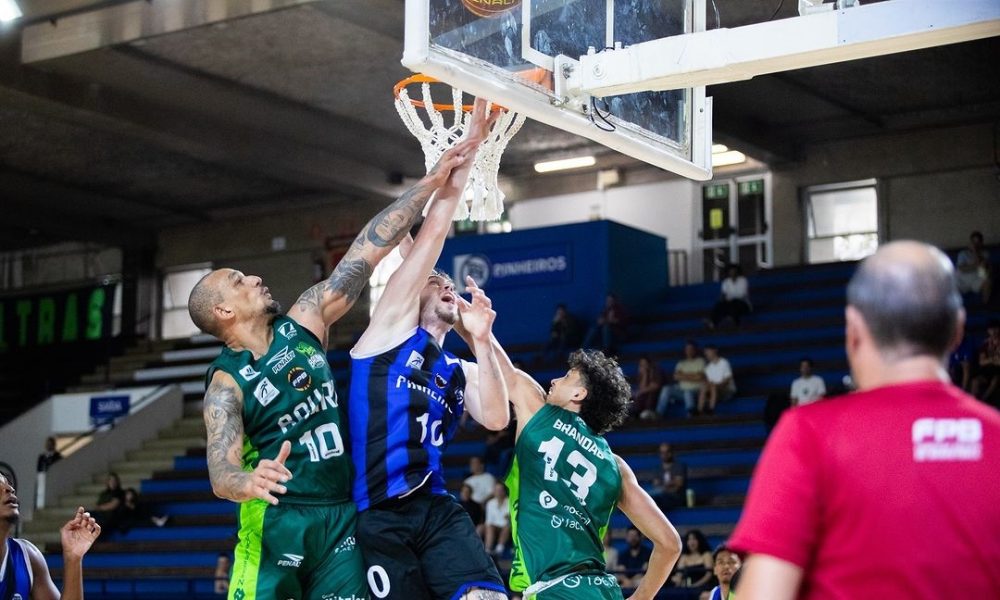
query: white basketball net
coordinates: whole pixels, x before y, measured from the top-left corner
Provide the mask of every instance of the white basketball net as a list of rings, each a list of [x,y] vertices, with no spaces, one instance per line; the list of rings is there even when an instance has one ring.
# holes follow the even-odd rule
[[[524,123],[526,117],[505,110],[492,127],[488,136],[481,144],[475,156],[465,194],[467,200],[460,202],[453,220],[498,221],[503,211],[504,194],[500,189],[497,182],[500,161],[507,144]],[[445,152],[465,137],[472,115],[462,110],[462,90],[452,89],[454,112],[451,126],[447,125],[440,111],[434,107],[428,83],[422,83],[421,88],[424,107],[430,122],[430,127],[420,118],[405,89],[401,89],[395,101],[396,108],[404,124],[420,143],[425,156],[425,168],[429,171]],[[489,103],[487,110],[492,109]]]

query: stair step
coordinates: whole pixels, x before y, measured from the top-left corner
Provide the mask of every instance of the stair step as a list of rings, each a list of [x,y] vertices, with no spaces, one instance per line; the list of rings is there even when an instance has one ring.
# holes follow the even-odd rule
[[[123,474],[142,474],[142,477],[148,477],[153,471],[172,469],[174,464],[173,457],[165,458],[142,460],[129,460],[112,463],[111,470],[123,476]]]
[[[143,445],[143,450],[161,450],[182,453],[191,447],[196,447],[205,446],[206,440],[204,432],[200,434],[174,437],[163,437],[145,442]]]
[[[158,448],[134,450],[126,452],[126,457],[128,462],[172,461],[175,456],[186,454],[186,446],[183,448],[176,449],[166,448]]]

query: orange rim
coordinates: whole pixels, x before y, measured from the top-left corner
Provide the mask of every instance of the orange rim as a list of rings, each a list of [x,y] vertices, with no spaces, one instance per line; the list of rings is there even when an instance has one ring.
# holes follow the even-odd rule
[[[417,83],[436,83],[448,85],[430,76],[422,74],[415,74],[400,81],[393,87],[393,94],[395,98],[399,98],[400,93],[404,88]],[[436,103],[432,103],[433,107],[439,111],[455,111],[455,106],[451,103]],[[409,98],[409,102],[415,107],[420,108],[425,108],[425,103],[420,100]],[[463,112],[471,112],[475,106],[468,104],[463,104],[461,108]],[[506,110],[504,107],[494,103],[491,107],[492,112]]]

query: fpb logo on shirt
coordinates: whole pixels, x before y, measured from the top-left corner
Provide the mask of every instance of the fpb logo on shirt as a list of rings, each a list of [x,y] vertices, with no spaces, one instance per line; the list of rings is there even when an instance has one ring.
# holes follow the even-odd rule
[[[913,457],[916,462],[939,461],[979,461],[982,456],[982,422],[975,418],[927,418],[916,419],[912,426]]]

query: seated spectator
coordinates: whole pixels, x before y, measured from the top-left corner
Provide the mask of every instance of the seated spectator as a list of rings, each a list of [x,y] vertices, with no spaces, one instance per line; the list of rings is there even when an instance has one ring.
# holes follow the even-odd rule
[[[984,239],[982,233],[975,231],[970,234],[970,245],[959,252],[956,258],[956,278],[959,290],[962,294],[971,293],[976,293],[980,294],[983,304],[988,304],[990,299],[992,286],[991,269],[989,253],[984,247]]]
[[[489,470],[495,473],[504,473],[508,470],[509,464],[513,454],[514,440],[517,424],[516,420],[512,414],[507,427],[499,431],[488,431],[486,437],[485,462]]]
[[[656,415],[655,411],[663,384],[663,372],[648,356],[643,355],[639,360],[638,364],[636,385],[631,412],[632,416],[638,416],[644,420],[654,419]]]
[[[989,321],[987,328],[987,338],[980,347],[977,356],[977,366],[972,386],[972,395],[984,401],[988,402],[995,392],[1000,384],[1000,321]]]
[[[471,475],[465,479],[463,483],[470,486],[472,490],[472,499],[476,502],[482,505],[490,498],[493,493],[496,480],[493,475],[485,471],[484,460],[477,456],[470,457],[469,467]]]
[[[812,373],[813,361],[808,358],[803,358],[800,362],[800,377],[794,380],[791,385],[790,397],[791,401],[791,406],[798,406],[808,404],[820,399],[826,395],[826,388],[824,380],[820,377]]]
[[[963,337],[960,343],[949,356],[949,360],[948,364],[949,374],[954,385],[960,387],[963,391],[970,392],[971,387],[974,362],[978,363],[974,345],[970,337],[967,332],[963,332]]]
[[[687,468],[683,462],[676,460],[670,444],[665,442],[659,445],[659,454],[661,462],[660,476],[654,483],[652,497],[662,512],[666,513],[685,504]]]
[[[628,315],[625,309],[614,294],[607,294],[605,307],[599,316],[596,322],[589,330],[582,344],[584,349],[591,349],[596,338],[600,335],[603,353],[610,355],[614,354],[619,346],[624,340],[627,328]]]
[[[678,587],[699,589],[707,586],[712,579],[714,563],[712,553],[706,538],[700,530],[694,529],[686,534],[683,550],[675,566],[675,571],[670,580]]]
[[[121,486],[119,476],[111,471],[106,478],[106,488],[100,493],[93,511],[92,515],[104,531],[113,531],[119,529],[125,493]]]
[[[639,585],[647,569],[652,550],[643,543],[643,536],[636,527],[632,526],[627,530],[626,539],[628,547],[625,553],[619,555],[619,562],[621,569],[618,574],[619,583],[622,588],[634,588]]]
[[[719,584],[711,590],[709,600],[732,600],[735,596],[737,577],[742,564],[739,555],[729,549],[726,545],[722,544],[715,551],[713,555],[714,565],[714,572]]]
[[[666,415],[669,405],[677,401],[683,401],[689,416],[693,413],[698,397],[705,382],[705,359],[699,355],[697,346],[694,341],[688,340],[684,347],[684,358],[677,363],[674,370],[675,384],[666,387],[661,393],[657,406],[657,412],[661,417]]]
[[[486,504],[485,517],[485,533],[484,544],[488,551],[498,557],[503,555],[510,540],[510,515],[507,488],[503,483],[496,483],[493,496]]]
[[[139,527],[144,525],[153,524],[158,527],[162,527],[166,524],[168,517],[164,515],[154,515],[149,506],[141,500],[137,491],[133,488],[129,488],[125,490],[121,507],[119,521],[119,530],[123,533],[127,533],[134,527]]]
[[[477,534],[482,538],[484,535],[484,510],[483,506],[472,499],[472,487],[467,484],[463,484],[461,489],[459,498],[461,506],[466,510],[475,526]]]
[[[605,571],[611,573],[616,573],[620,570],[619,557],[619,551],[611,543],[611,536],[610,531],[606,531],[603,538],[603,552],[606,564]]]
[[[706,361],[705,372],[706,382],[701,390],[698,401],[697,414],[713,414],[717,403],[727,400],[735,394],[736,390],[732,369],[727,359],[721,357],[717,347],[713,345],[705,346],[704,352]]]
[[[52,464],[61,460],[62,456],[56,449],[56,441],[55,437],[50,436],[46,438],[45,445],[45,451],[37,457],[37,472],[41,473],[47,471]]]
[[[563,302],[557,305],[551,324],[549,339],[543,351],[541,358],[543,362],[547,364],[559,361],[565,358],[569,349],[579,342],[580,328],[577,319],[570,313]]]
[[[725,318],[731,318],[736,326],[740,325],[742,317],[750,313],[752,309],[749,296],[748,280],[743,276],[741,266],[730,264],[727,269],[727,276],[721,283],[721,293],[720,298],[713,307],[710,318],[706,324],[712,329],[716,328]]]
[[[231,563],[229,555],[225,553],[219,553],[217,559],[217,563],[214,575],[214,593],[218,595],[227,595],[229,590],[230,576],[230,567]]]

